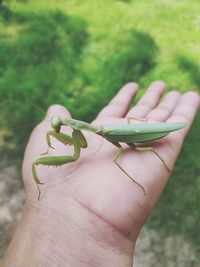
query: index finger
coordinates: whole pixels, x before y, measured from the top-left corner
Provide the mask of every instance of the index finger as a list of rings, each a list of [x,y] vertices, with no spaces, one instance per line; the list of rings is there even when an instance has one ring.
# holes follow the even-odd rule
[[[139,86],[135,83],[129,83],[124,86],[110,102],[99,114],[97,118],[110,117],[112,117],[121,118],[125,116],[128,110],[129,106],[136,94],[138,87]]]

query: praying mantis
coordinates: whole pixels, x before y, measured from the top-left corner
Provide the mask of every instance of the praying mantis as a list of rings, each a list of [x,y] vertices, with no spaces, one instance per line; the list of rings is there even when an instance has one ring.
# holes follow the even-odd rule
[[[87,148],[87,141],[85,137],[82,132],[82,130],[90,131],[100,136],[117,147],[116,153],[113,158],[113,161],[124,174],[132,181],[139,186],[145,195],[146,191],[144,187],[126,172],[123,168],[118,162],[118,160],[123,151],[121,143],[125,143],[129,146],[138,151],[151,151],[161,160],[165,167],[168,172],[170,172],[169,168],[166,164],[164,160],[157,152],[153,147],[139,147],[135,145],[138,143],[142,143],[163,138],[171,132],[176,131],[185,127],[187,125],[184,123],[164,123],[156,122],[148,123],[130,124],[130,120],[135,118],[128,118],[128,124],[120,125],[93,125],[82,121],[69,118],[61,118],[60,116],[54,115],[51,119],[51,124],[52,130],[46,133],[46,139],[48,148],[53,148],[51,144],[50,137],[56,138],[57,140],[65,145],[73,145],[74,149],[74,152],[72,156],[67,155],[65,156],[49,156],[41,157],[37,159],[32,162],[32,174],[38,190],[38,201],[41,195],[41,191],[39,185],[42,185],[36,171],[36,165],[61,166],[68,163],[73,162],[78,160],[80,155],[81,149]],[[61,132],[61,126],[67,126],[72,128],[72,135],[70,136],[66,134]],[[44,154],[48,153],[48,151]]]

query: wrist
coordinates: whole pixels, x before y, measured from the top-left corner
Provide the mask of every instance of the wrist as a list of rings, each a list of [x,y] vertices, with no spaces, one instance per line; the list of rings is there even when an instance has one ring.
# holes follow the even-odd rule
[[[36,206],[26,206],[21,220],[18,226],[13,240],[7,253],[5,260],[5,267],[12,266],[13,262],[9,266],[7,259],[17,254],[18,262],[14,264],[21,267],[29,265],[34,267],[41,266],[71,266],[132,266],[133,241],[104,220],[76,202],[69,198],[65,206],[53,204],[50,205],[40,204]]]

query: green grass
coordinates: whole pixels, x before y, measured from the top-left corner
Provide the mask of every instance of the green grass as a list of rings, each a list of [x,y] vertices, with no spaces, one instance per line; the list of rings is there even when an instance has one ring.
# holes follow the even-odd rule
[[[109,0],[95,1],[90,0],[82,1],[63,1],[44,0],[40,1],[31,1],[26,5],[13,4],[13,7],[17,10],[40,12],[42,10],[52,10],[59,9],[69,15],[78,16],[84,19],[88,24],[88,32],[90,36],[90,43],[85,51],[86,55],[84,56],[85,60],[86,68],[90,67],[88,60],[98,68],[99,61],[92,62],[92,60],[105,58],[108,52],[114,48],[116,40],[122,40],[124,36],[124,32],[134,29],[147,33],[151,36],[158,45],[161,50],[157,59],[157,65],[153,72],[148,75],[144,78],[143,87],[147,86],[150,81],[158,78],[163,79],[172,87],[184,91],[190,88],[198,90],[198,87],[193,84],[193,80],[185,72],[181,71],[176,58],[177,54],[191,54],[195,60],[200,60],[200,55],[199,36],[200,26],[199,3],[195,0],[180,1],[176,0],[172,1],[168,0],[140,1],[129,1],[129,2]],[[119,52],[125,48],[118,47]]]
[[[1,126],[7,129],[10,135],[4,138],[7,143],[13,143],[12,152],[21,151],[29,132],[23,129],[23,134],[18,134],[13,127],[32,121],[40,119],[39,112],[29,104],[33,103],[45,109],[52,103],[60,103],[69,108],[75,118],[91,121],[124,83],[134,80],[141,85],[138,98],[153,80],[163,80],[168,84],[167,90],[173,89],[183,92],[191,89],[199,92],[200,72],[200,48],[199,44],[200,24],[199,2],[195,0],[173,0],[136,1],[104,0],[99,1],[87,0],[56,0],[33,0],[24,2],[9,1],[6,7],[0,9],[0,97],[3,101],[1,112]],[[149,227],[155,228],[162,234],[182,234],[193,244],[196,250],[200,252],[200,245],[197,240],[200,223],[199,193],[200,189],[200,167],[198,151],[200,150],[200,117],[198,116],[194,126],[186,142],[169,184],[158,206],[155,210],[148,223]],[[20,105],[23,98],[24,106]]]
[[[200,226],[200,205],[199,207],[200,199],[200,170],[199,151],[200,137],[198,133],[200,132],[200,114],[198,114],[191,130],[183,146],[181,153],[169,182],[163,195],[162,196],[160,201],[154,212],[148,221],[148,225],[159,231],[161,235],[165,236],[172,235],[172,236],[177,234],[182,235],[192,244],[195,251],[199,254],[200,248],[198,235]]]

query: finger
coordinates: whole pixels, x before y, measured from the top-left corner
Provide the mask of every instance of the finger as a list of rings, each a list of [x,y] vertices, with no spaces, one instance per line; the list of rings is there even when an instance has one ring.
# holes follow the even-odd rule
[[[50,120],[53,115],[58,115],[63,118],[69,118],[71,117],[69,111],[64,107],[60,105],[51,105],[48,110],[45,118],[33,131],[30,138],[25,152],[23,166],[23,174],[25,181],[27,175],[24,174],[29,173],[30,173],[31,167],[30,167],[34,158],[38,158],[40,154],[44,152],[47,150],[47,146],[45,138],[46,134],[46,133],[50,128],[51,130]],[[51,142],[54,147],[54,145],[55,139],[52,139]],[[65,129],[64,132],[66,131]]]
[[[151,120],[160,121],[165,121],[171,114],[179,101],[181,97],[180,93],[179,93],[175,91],[172,91],[168,93],[159,104],[159,105],[148,113],[146,117]]]
[[[51,120],[52,116],[56,115],[61,117],[62,118],[71,118],[71,114],[70,113],[65,107],[61,105],[56,104],[51,106],[50,106],[47,111],[46,117],[48,122],[48,127],[51,128]],[[62,132],[68,134],[70,133],[69,128],[70,127],[66,128],[68,127],[63,127],[62,130]],[[43,125],[43,123],[46,119],[42,122]]]
[[[187,127],[179,131],[174,132],[169,138],[170,141],[177,144],[181,144],[189,130],[194,119],[196,113],[199,107],[200,99],[199,95],[197,93],[193,92],[187,92],[181,97],[179,102],[177,106],[174,110],[171,117],[166,121],[169,122],[185,122],[187,123]]]
[[[71,118],[71,116],[69,112],[65,107],[61,105],[55,104],[56,105],[51,105],[48,109],[45,117],[41,123],[40,122],[34,130],[32,135],[40,133],[38,132],[43,132],[49,130],[51,127],[51,120],[52,116],[57,115],[63,118]]]
[[[148,89],[136,105],[131,109],[129,111],[126,116],[126,117],[130,117],[145,118],[148,112],[154,108],[157,105],[164,90],[165,86],[164,82],[160,81],[155,81],[157,82],[152,83]]]
[[[47,113],[45,119],[48,118],[48,119],[50,118],[51,120],[52,116],[57,115],[63,118],[71,118],[71,114],[69,112],[65,107],[61,105],[56,104],[51,106],[50,106],[47,111]]]
[[[110,102],[99,114],[97,118],[108,117],[124,117],[128,110],[129,106],[131,102],[135,96],[138,88],[138,85],[135,83],[129,83],[125,85],[118,93]]]

